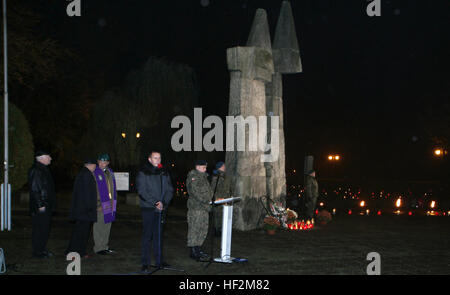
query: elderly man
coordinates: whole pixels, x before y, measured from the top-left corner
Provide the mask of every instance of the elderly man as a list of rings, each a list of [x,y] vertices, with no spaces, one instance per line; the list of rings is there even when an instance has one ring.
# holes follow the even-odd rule
[[[209,212],[211,211],[211,207],[210,203],[212,199],[213,192],[208,181],[206,170],[207,164],[205,160],[200,160],[195,163],[195,168],[188,173],[186,181],[186,185],[189,196],[187,204],[188,212],[187,211],[188,230],[187,245],[190,249],[190,257],[198,261],[209,261],[209,255],[203,252],[201,248],[207,236],[209,220]]]
[[[116,212],[117,200],[116,183],[114,173],[110,167],[109,169],[110,158],[108,154],[101,154],[97,160],[98,165],[94,172],[95,177],[97,184],[98,193],[97,204],[97,222],[95,222],[93,226],[94,248],[94,252],[101,255],[105,255],[115,252],[109,248],[109,241],[111,226],[112,222],[115,220]]]
[[[37,258],[46,258],[54,255],[46,249],[46,247],[49,237],[52,212],[54,208],[56,199],[54,182],[50,172],[47,166],[51,163],[52,159],[49,153],[44,151],[37,151],[35,154],[35,161],[28,174],[30,204],[30,213],[32,217],[32,242],[33,256]]]
[[[88,258],[86,248],[92,223],[97,221],[97,186],[94,174],[93,173],[96,168],[96,163],[95,159],[89,159],[84,162],[84,166],[75,179],[72,197],[72,201],[69,215],[69,219],[75,221],[75,224],[66,254],[72,252],[77,252],[82,258]]]

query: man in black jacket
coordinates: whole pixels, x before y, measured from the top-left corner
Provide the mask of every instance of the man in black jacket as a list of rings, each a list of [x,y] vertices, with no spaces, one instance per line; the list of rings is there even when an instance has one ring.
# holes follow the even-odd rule
[[[136,185],[139,196],[143,222],[142,255],[142,272],[148,272],[150,263],[151,243],[153,239],[153,251],[156,264],[157,267],[168,266],[163,262],[162,247],[162,216],[173,196],[173,188],[169,174],[161,165],[161,154],[153,150],[148,157],[148,161],[144,165],[138,173],[136,180]]]
[[[84,166],[76,177],[73,190],[71,206],[69,214],[69,219],[75,221],[75,223],[69,245],[66,251],[66,255],[71,252],[77,252],[82,258],[88,258],[86,250],[87,243],[89,236],[92,223],[97,221],[97,187],[95,178],[93,173],[96,168],[96,161],[90,159],[85,161]]]
[[[52,159],[48,152],[42,151],[35,152],[35,161],[28,174],[30,204],[30,213],[32,217],[32,242],[33,256],[39,258],[46,258],[54,255],[46,249],[46,247],[50,232],[50,227],[52,212],[54,208],[56,200],[54,182],[49,170],[47,166],[50,165]]]

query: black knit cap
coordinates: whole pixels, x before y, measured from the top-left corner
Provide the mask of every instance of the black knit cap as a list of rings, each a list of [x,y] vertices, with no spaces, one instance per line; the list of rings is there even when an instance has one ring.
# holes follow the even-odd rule
[[[208,163],[204,160],[198,160],[195,162],[195,166],[206,166],[207,164]]]
[[[42,150],[37,150],[35,153],[35,157],[37,157],[45,155],[50,155],[50,153],[46,151]]]
[[[97,164],[97,160],[96,160],[92,158],[87,158],[89,159],[85,159],[84,164]]]

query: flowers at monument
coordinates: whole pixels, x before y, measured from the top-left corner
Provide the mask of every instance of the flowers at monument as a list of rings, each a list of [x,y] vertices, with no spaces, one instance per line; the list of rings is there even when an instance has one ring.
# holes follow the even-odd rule
[[[297,219],[299,215],[295,211],[288,208],[283,207],[282,203],[273,203],[269,205],[273,217],[279,221],[281,227],[291,230],[306,230],[314,228],[314,220],[301,221]]]
[[[266,230],[274,230],[280,227],[281,226],[280,222],[276,217],[272,216],[266,216],[264,219],[264,226]]]
[[[289,223],[297,219],[298,218],[298,214],[295,211],[288,208],[286,209],[287,215],[287,222]]]
[[[332,216],[331,215],[327,210],[322,210],[320,211],[319,211],[316,217],[316,219],[319,224],[324,225],[331,221],[332,220]]]

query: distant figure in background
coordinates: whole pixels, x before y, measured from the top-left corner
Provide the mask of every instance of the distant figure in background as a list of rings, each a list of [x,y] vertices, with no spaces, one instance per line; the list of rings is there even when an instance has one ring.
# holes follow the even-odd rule
[[[319,194],[318,189],[318,183],[316,179],[316,172],[313,170],[311,170],[307,172],[305,182],[305,218],[309,220],[311,220],[314,216],[314,211]]]
[[[54,210],[56,199],[54,182],[50,172],[47,166],[51,163],[52,159],[49,153],[44,151],[37,151],[35,154],[35,161],[28,174],[30,205],[30,213],[32,217],[32,241],[33,257],[40,258],[47,258],[53,256],[53,253],[49,252],[46,247],[49,237],[52,212]]]
[[[109,248],[109,239],[112,222],[115,220],[116,214],[117,199],[116,184],[114,173],[108,166],[110,162],[110,158],[108,154],[103,154],[98,157],[97,161],[98,165],[94,172],[98,190],[97,215],[97,222],[94,223],[93,227],[94,247],[94,251],[96,254],[105,255],[115,252]]]
[[[84,162],[84,166],[76,177],[73,190],[71,206],[69,214],[69,219],[75,221],[75,223],[69,245],[66,251],[66,255],[71,252],[77,252],[82,258],[88,258],[86,249],[91,229],[92,223],[97,221],[97,186],[94,174],[93,173],[97,167],[95,159],[93,160],[89,159]]]
[[[187,245],[190,249],[190,257],[198,261],[209,261],[209,255],[203,252],[201,248],[207,236],[209,221],[209,213],[211,209],[210,201],[212,200],[213,192],[207,178],[208,176],[206,172],[207,163],[203,160],[198,160],[195,164],[195,168],[188,173],[186,181],[186,186],[189,196],[187,204],[188,211],[187,214],[188,228]]]
[[[166,170],[161,163],[161,154],[156,151],[152,151],[148,157],[148,159],[139,172],[136,179],[136,185],[139,196],[143,223],[142,250],[142,265],[141,272],[145,273],[149,272],[149,268],[151,260],[152,240],[153,242],[153,251],[156,267],[167,267],[168,265],[163,258],[162,249],[163,213],[167,208],[173,196],[173,188],[169,173]]]
[[[213,170],[213,175],[211,181],[211,187],[213,194],[215,190],[215,201],[231,197],[230,196],[230,185],[228,180],[226,177],[226,168],[225,163],[220,161],[216,163],[215,170]],[[214,210],[214,217],[215,235],[219,236],[222,229],[222,206],[215,206],[213,210]]]

